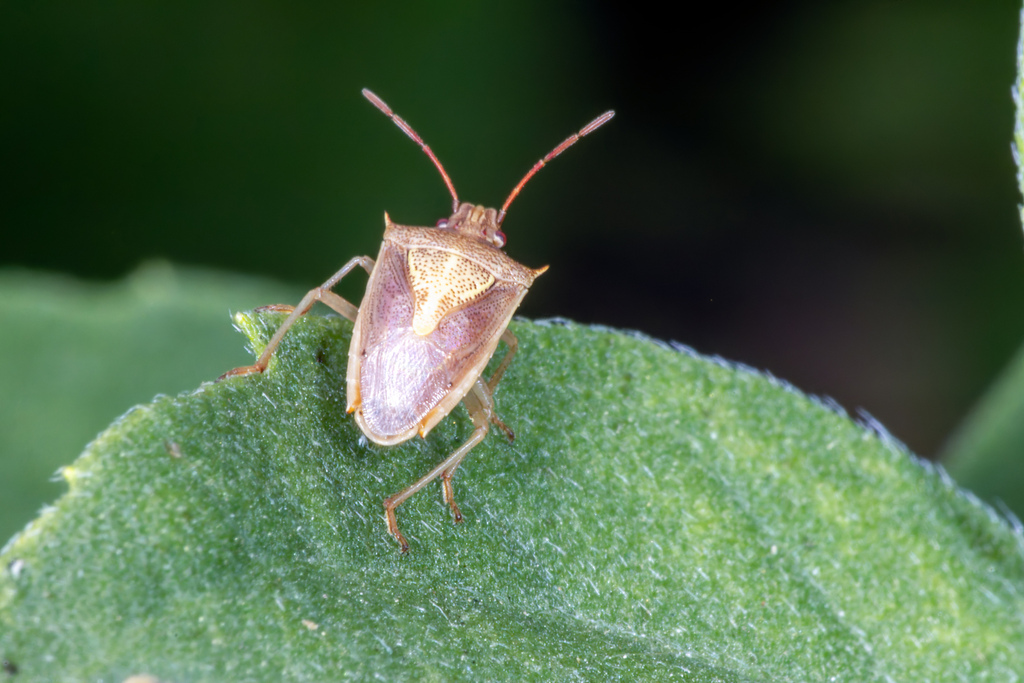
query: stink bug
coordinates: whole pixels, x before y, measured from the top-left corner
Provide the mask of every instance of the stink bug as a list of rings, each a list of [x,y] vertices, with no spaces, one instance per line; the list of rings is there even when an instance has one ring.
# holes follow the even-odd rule
[[[418,144],[436,166],[452,196],[453,214],[430,228],[396,225],[385,212],[385,234],[376,262],[367,256],[355,257],[319,287],[308,292],[296,307],[276,305],[261,308],[289,313],[254,364],[229,371],[222,378],[265,371],[271,356],[290,327],[319,300],[354,323],[347,370],[347,409],[369,440],[381,445],[399,444],[418,434],[424,438],[460,401],[465,403],[475,429],[466,442],[414,484],[383,501],[388,530],[406,553],[409,544],[398,528],[395,510],[401,503],[440,476],[445,500],[458,523],[463,520],[452,489],[452,476],[468,452],[484,439],[492,422],[512,440],[513,432],[497,417],[492,394],[516,352],[518,342],[506,326],[535,278],[548,268],[528,269],[502,252],[506,239],[500,228],[509,206],[532,176],[555,157],[615,116],[612,110],[601,115],[539,160],[514,188],[500,210],[459,202],[453,183],[435,155],[414,130],[370,90],[361,93]],[[369,280],[359,309],[330,290],[358,265],[369,273]],[[509,349],[489,381],[481,376],[501,339]]]

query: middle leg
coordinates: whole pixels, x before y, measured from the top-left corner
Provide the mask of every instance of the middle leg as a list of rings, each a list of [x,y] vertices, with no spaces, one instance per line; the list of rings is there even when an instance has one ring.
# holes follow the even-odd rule
[[[358,265],[371,274],[375,264],[373,260],[365,255],[352,259],[322,285],[308,292],[295,308],[281,304],[261,307],[261,310],[269,310],[289,312],[289,315],[271,338],[256,362],[252,365],[235,368],[220,376],[218,381],[231,377],[245,375],[257,372],[262,373],[266,368],[274,352],[289,329],[301,316],[306,314],[317,301],[321,301],[354,323],[358,313],[357,307],[330,290],[346,275]]]

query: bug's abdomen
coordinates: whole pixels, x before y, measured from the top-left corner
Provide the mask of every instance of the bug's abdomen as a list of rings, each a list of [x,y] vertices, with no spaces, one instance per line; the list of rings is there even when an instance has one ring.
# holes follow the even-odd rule
[[[416,427],[426,413],[435,407],[449,390],[450,384],[446,369],[446,355],[430,338],[417,335],[409,325],[391,332],[385,342],[369,349],[362,362],[361,384],[362,412],[366,424],[376,435],[384,437],[395,436]]]
[[[494,274],[470,262],[463,263],[442,251],[434,258],[420,250],[406,250],[385,240],[360,307],[350,358],[349,377],[350,406],[367,436],[378,443],[393,444],[412,437],[417,432],[425,434],[465,396],[481,373],[527,287],[495,278]]]
[[[406,278],[407,271],[404,252],[385,242],[360,309],[360,338],[353,341],[359,346],[358,363],[359,417],[368,436],[378,442],[392,442],[395,437],[409,438],[413,435],[425,415],[441,401],[450,386],[447,365],[447,351],[429,336],[417,335],[413,327],[415,300]]]

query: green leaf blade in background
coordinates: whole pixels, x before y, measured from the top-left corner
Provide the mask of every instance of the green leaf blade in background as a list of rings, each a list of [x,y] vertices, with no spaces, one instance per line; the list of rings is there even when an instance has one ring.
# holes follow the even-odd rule
[[[268,303],[297,301],[300,290],[258,278],[227,275],[155,262],[144,265],[123,280],[112,284],[89,283],[67,277],[11,269],[0,271],[0,422],[0,538],[8,538],[32,519],[42,505],[56,499],[61,489],[48,481],[59,467],[67,464],[117,415],[159,393],[176,393],[194,386],[244,357],[242,341],[229,325],[230,311]]]
[[[1024,348],[1022,348],[954,435],[941,457],[956,481],[992,504],[1002,503],[1018,517],[1024,516],[1024,402]]]
[[[466,523],[454,525],[435,485],[409,500],[397,513],[413,548],[404,558],[384,529],[382,499],[412,482],[468,436],[470,423],[460,407],[429,436],[390,449],[369,445],[345,412],[344,377],[350,325],[339,319],[307,317],[289,334],[267,373],[230,380],[139,407],[111,426],[65,474],[71,491],[4,549],[0,577],[0,654],[20,666],[19,680],[112,679],[146,671],[165,680],[313,680],[380,677],[409,680],[677,679],[695,681],[796,680],[1001,680],[1024,668],[1021,584],[1024,566],[1020,533],[891,441],[770,378],[622,333],[568,324],[514,324],[521,350],[496,396],[500,414],[518,433],[513,444],[492,433],[469,457],[454,482]],[[280,321],[279,315],[239,317],[257,348]]]

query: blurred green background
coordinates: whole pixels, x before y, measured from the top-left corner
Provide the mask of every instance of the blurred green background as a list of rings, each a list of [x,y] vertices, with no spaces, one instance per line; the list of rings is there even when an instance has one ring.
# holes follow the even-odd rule
[[[688,9],[683,24],[638,5],[520,0],[514,3],[5,3],[0,10],[0,266],[55,271],[97,284],[121,278],[152,258],[276,279],[258,292],[293,294],[321,282],[353,254],[377,254],[385,209],[399,223],[431,225],[451,209],[439,175],[419,150],[358,93],[369,86],[415,127],[442,160],[464,200],[496,206],[537,158],[600,112],[615,107],[618,118],[542,172],[516,201],[504,226],[508,253],[529,266],[552,265],[520,309],[528,317],[556,316],[639,330],[770,371],[810,393],[830,395],[849,410],[866,409],[916,452],[934,458],[1024,338],[1024,253],[1011,152],[1018,3],[901,1],[734,3]],[[71,461],[86,441],[135,401],[187,389],[218,372],[193,360],[184,326],[179,339],[145,340],[101,368],[110,402],[100,404],[71,379],[79,401],[99,407],[88,420],[70,419],[62,402],[39,398],[53,430],[67,437],[39,466]],[[241,337],[231,337],[228,311],[260,303],[240,296],[204,309],[211,326],[223,326],[234,360],[217,358],[218,369],[245,362]],[[11,339],[27,312],[4,309],[1,362],[24,365]],[[10,446],[0,454],[0,479],[8,464],[36,456],[30,448]],[[82,341],[54,323],[54,356]],[[10,379],[14,416],[33,412]],[[353,276],[339,291],[358,301],[365,279]],[[67,366],[57,363],[38,370],[59,387]],[[0,528],[0,540],[26,521],[20,518]],[[147,362],[162,366],[145,384]]]

